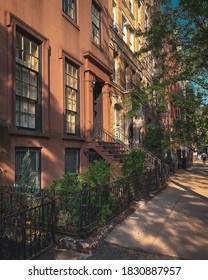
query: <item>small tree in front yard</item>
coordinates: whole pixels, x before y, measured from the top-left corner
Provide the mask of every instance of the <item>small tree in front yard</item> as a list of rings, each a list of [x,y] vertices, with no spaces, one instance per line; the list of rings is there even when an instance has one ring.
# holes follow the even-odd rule
[[[35,188],[36,186],[36,182],[35,182],[31,167],[31,164],[30,153],[31,152],[27,151],[23,159],[22,168],[22,175],[20,181],[19,186],[23,188]]]

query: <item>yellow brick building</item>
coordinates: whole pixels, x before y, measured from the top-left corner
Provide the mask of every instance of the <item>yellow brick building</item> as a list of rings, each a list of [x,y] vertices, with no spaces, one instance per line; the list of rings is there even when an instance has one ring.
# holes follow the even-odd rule
[[[126,118],[126,115],[129,108],[124,108],[122,102],[123,96],[129,92],[137,89],[139,84],[148,85],[152,83],[153,66],[154,62],[150,57],[138,56],[137,53],[144,44],[144,40],[137,35],[139,30],[145,31],[150,24],[151,16],[151,8],[153,4],[153,1],[145,0],[109,0],[109,13],[111,18],[110,29],[110,48],[113,65],[114,73],[111,84],[111,128],[113,133],[126,143],[133,137],[135,145],[142,142],[145,131],[145,125],[147,119],[151,119],[151,112],[144,112],[141,108],[133,119]]]

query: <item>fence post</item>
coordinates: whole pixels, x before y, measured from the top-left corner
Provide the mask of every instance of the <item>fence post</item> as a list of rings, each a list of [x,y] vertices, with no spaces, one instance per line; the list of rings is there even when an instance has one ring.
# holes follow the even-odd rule
[[[87,234],[86,230],[87,222],[87,195],[88,197],[87,183],[84,182],[82,185],[81,195],[80,200],[80,213],[79,230],[79,237],[84,238],[85,238]]]
[[[130,204],[130,177],[129,175],[126,179],[126,183],[128,195],[128,208]]]
[[[52,242],[55,243],[55,235],[56,221],[56,217],[55,210],[56,212],[55,198],[54,200],[53,198],[51,207],[52,215],[52,223],[51,227],[52,233]]]
[[[0,217],[3,213],[3,189],[1,185],[0,186]]]
[[[21,218],[20,222],[22,223],[21,227],[22,226],[21,232],[22,236],[21,243],[21,259],[25,260],[26,258],[26,212],[24,211],[23,210],[20,214],[20,220]]]

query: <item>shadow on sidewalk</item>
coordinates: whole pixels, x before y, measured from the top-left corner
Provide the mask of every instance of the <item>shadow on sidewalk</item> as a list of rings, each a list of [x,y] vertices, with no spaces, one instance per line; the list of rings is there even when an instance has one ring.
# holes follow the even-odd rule
[[[169,181],[180,187],[181,188],[182,188],[188,192],[189,193],[198,197],[199,198],[200,198],[206,201],[207,202],[208,202],[208,198],[207,197],[200,194],[190,189],[190,187],[179,183],[174,180],[171,180]]]

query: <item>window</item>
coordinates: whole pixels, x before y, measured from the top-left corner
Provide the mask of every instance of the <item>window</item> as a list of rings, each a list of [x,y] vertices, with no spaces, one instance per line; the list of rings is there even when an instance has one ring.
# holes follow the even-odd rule
[[[141,5],[138,5],[138,24],[140,27],[141,23]]]
[[[122,113],[121,108],[122,108],[120,104],[116,103],[114,106],[114,134],[117,139],[122,140]]]
[[[72,20],[76,21],[76,0],[62,0],[62,6],[63,10]]]
[[[123,39],[126,43],[127,41],[127,30],[126,25],[127,21],[125,17],[123,15],[122,17],[122,27]]]
[[[133,5],[132,0],[129,0],[129,9],[133,14]]]
[[[113,13],[113,27],[116,32],[118,32],[117,18],[116,9],[116,4],[113,0],[112,6],[113,5],[112,11]]]
[[[28,152],[30,165],[28,168],[30,174],[31,172],[32,184],[32,185],[27,187],[40,187],[40,174],[41,176],[40,162],[41,150],[37,148],[16,148],[15,151],[15,186],[20,186],[21,181],[23,174],[27,177],[25,174],[27,173],[26,170],[23,170],[24,162],[24,158],[27,154]],[[26,184],[27,180],[25,180]]]
[[[145,30],[146,32],[149,26],[149,19],[147,14],[145,14],[145,24],[144,22],[145,28]]]
[[[69,62],[65,60],[65,129],[67,133],[72,134],[79,134],[79,126],[78,128],[79,120],[79,106],[78,85],[78,68]]]
[[[138,52],[141,48],[141,42],[139,38],[137,38],[137,50]]]
[[[17,31],[16,36],[16,126],[20,128],[24,128],[36,130],[40,129],[40,108],[37,106],[40,102],[39,81],[40,71],[40,66],[39,43],[35,39],[27,35],[20,31]]]
[[[93,2],[92,5],[92,36],[93,42],[97,44],[98,45],[100,45],[101,41],[100,43],[100,12],[96,5]]]
[[[123,78],[123,87],[126,89],[128,89],[128,65],[124,63],[124,70],[123,75],[124,73]]]
[[[79,173],[80,165],[80,159],[79,161],[80,155],[80,150],[78,149],[66,148],[65,151],[65,174],[67,171],[71,171],[73,174],[77,174]]]
[[[132,51],[133,53],[134,51],[134,34],[132,33],[130,33],[130,48]]]
[[[113,77],[115,82],[118,82],[118,56],[115,52],[114,55],[114,77]]]

